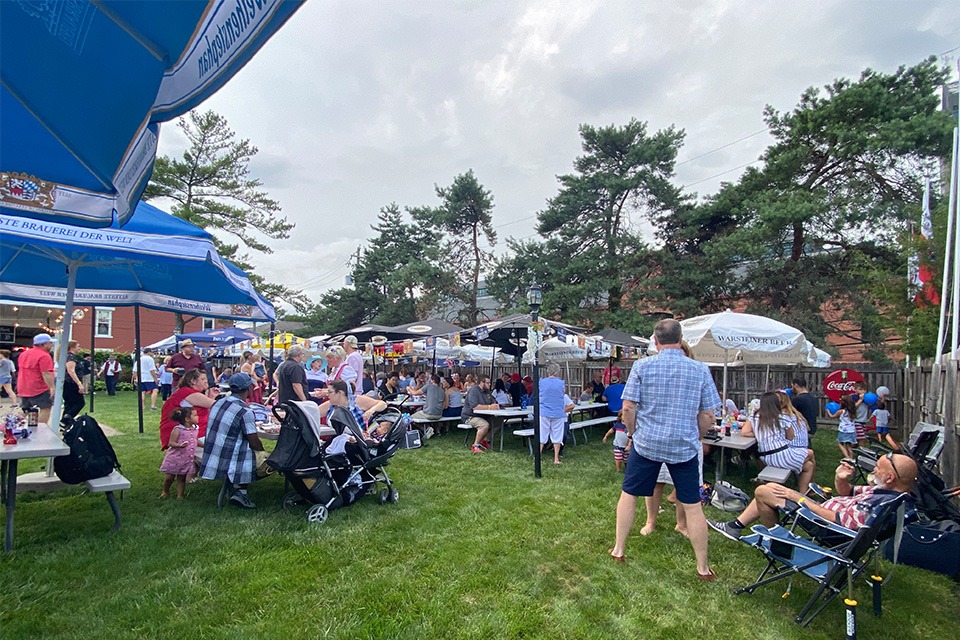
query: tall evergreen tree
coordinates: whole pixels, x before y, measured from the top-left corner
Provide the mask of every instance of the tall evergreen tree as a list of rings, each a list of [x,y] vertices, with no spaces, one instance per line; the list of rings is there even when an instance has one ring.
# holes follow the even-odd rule
[[[268,283],[252,271],[248,256],[239,252],[241,243],[244,248],[271,254],[272,250],[263,237],[274,240],[288,238],[293,224],[280,214],[280,204],[266,193],[260,180],[250,175],[249,162],[259,151],[246,139],[238,140],[223,116],[211,111],[201,112],[193,111],[178,121],[178,125],[190,144],[180,158],[157,157],[151,179],[142,199],[169,198],[174,202],[170,213],[214,233],[219,252],[248,272],[254,285],[261,294],[275,302],[283,300],[302,310],[309,303],[303,293],[278,284]],[[228,243],[218,233],[237,239],[237,243]]]

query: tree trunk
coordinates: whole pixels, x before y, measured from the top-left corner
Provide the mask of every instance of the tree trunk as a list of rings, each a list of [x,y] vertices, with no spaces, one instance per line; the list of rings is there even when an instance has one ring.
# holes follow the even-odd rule
[[[185,323],[183,314],[179,312],[175,312],[175,328],[174,333],[177,335],[184,333]]]
[[[473,285],[470,303],[470,310],[471,326],[478,324],[478,303],[477,303],[479,284],[479,278],[481,263],[477,225],[475,224],[473,228],[473,236],[474,262]]]
[[[793,239],[791,257],[792,262],[798,262],[802,256],[804,240],[803,226],[801,222],[793,222]]]

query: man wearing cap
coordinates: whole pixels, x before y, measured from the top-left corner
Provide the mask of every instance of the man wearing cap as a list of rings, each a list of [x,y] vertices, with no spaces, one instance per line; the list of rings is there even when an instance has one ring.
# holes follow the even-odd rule
[[[360,387],[363,374],[363,358],[361,353],[358,349],[358,341],[356,337],[352,335],[347,335],[343,342],[343,348],[347,355],[346,360],[347,365],[352,368],[357,375],[357,379],[351,382],[353,389],[353,394],[357,395],[362,392]]]
[[[191,339],[185,339],[180,344],[181,349],[179,353],[173,355],[167,365],[167,369],[173,372],[173,379],[172,386],[177,389],[180,379],[185,372],[192,369],[205,369],[203,361],[195,352],[195,346]]]
[[[35,336],[33,340],[33,347],[24,351],[19,358],[18,391],[21,407],[25,410],[36,406],[39,410],[39,422],[48,423],[53,399],[55,384],[52,354],[54,342],[50,334],[42,333]]]
[[[257,434],[254,414],[246,401],[254,383],[253,378],[245,373],[236,373],[229,378],[231,394],[217,401],[211,408],[199,474],[201,478],[212,480],[223,479],[230,484],[230,502],[247,509],[256,508],[247,495],[247,486],[255,479],[256,451],[264,451],[263,445]]]

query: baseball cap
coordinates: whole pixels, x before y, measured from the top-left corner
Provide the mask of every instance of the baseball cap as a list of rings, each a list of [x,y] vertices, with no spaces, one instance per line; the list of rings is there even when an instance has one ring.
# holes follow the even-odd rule
[[[33,345],[39,345],[47,343],[54,342],[53,338],[49,334],[41,333],[34,336],[33,341]]]
[[[232,374],[228,381],[231,391],[243,391],[250,387],[253,383],[253,378],[246,373],[240,373]]]
[[[180,345],[181,347],[186,346],[193,346],[194,344],[192,340],[190,339],[186,339],[182,341],[181,340]]]

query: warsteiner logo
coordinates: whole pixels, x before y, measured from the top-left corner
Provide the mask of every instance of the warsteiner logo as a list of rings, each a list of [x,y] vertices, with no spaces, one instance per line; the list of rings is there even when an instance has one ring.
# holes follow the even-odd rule
[[[236,316],[250,317],[252,314],[252,310],[249,305],[235,304],[231,306],[231,315]]]
[[[56,198],[56,184],[40,180],[34,176],[16,172],[0,172],[0,201],[14,208],[40,208],[53,210]]]

